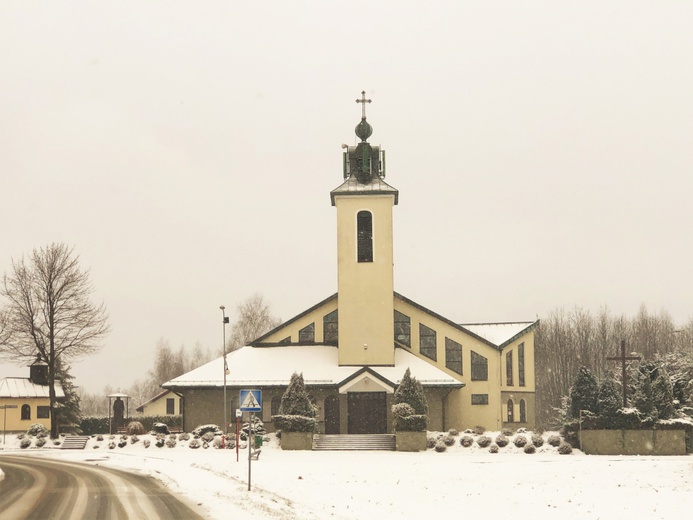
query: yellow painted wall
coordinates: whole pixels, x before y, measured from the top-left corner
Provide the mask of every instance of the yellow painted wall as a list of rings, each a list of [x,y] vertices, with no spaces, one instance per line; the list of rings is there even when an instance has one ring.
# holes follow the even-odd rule
[[[32,424],[41,424],[50,430],[50,418],[40,419],[37,418],[37,406],[49,406],[50,402],[48,398],[0,398],[0,405],[17,405],[17,409],[0,410],[0,428],[2,428],[5,420],[4,414],[6,413],[6,432],[26,432]],[[21,409],[23,404],[28,404],[31,409],[31,415],[29,420],[21,420]]]
[[[393,326],[393,234],[392,217],[393,195],[366,195],[362,196],[335,196],[337,211],[338,265],[339,323],[339,365],[394,365]],[[362,210],[371,211],[373,218],[373,262],[357,262],[357,213]]]
[[[166,407],[166,403],[167,399],[171,398],[175,399],[174,415],[180,414],[181,408],[180,397],[174,393],[167,393],[167,394],[152,402],[145,405],[142,414],[148,416],[161,416],[170,415],[172,414],[167,414]]]

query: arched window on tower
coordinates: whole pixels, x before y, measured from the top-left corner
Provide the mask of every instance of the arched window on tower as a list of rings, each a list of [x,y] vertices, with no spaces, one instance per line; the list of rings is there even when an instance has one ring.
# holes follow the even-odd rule
[[[512,423],[510,422],[514,422],[514,404],[512,399],[508,399],[507,404],[507,422]]]
[[[368,211],[360,211],[357,215],[357,259],[359,263],[364,262],[373,262],[373,229],[372,214]]]

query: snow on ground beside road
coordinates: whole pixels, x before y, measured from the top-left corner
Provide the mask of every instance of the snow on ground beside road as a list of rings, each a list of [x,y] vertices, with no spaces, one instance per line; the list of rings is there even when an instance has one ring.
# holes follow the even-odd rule
[[[260,460],[252,462],[252,490],[247,492],[248,452],[241,452],[237,463],[235,450],[142,447],[142,442],[113,450],[88,448],[84,451],[33,449],[19,451],[33,455],[38,454],[139,471],[156,477],[173,490],[209,509],[209,518],[313,520],[317,519],[405,519],[409,518],[480,515],[492,518],[510,517],[549,518],[669,519],[693,508],[693,457],[639,457],[567,455],[546,451],[528,455],[510,445],[494,456],[485,450],[464,448],[458,444],[444,453],[351,452],[282,452],[274,439],[263,448]]]

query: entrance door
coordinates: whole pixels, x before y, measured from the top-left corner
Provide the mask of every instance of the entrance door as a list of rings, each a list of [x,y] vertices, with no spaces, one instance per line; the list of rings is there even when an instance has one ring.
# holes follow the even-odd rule
[[[339,397],[336,395],[330,395],[325,398],[324,403],[325,429],[325,434],[340,434],[340,408]]]
[[[348,433],[353,434],[383,434],[387,432],[386,397],[386,392],[348,392]]]

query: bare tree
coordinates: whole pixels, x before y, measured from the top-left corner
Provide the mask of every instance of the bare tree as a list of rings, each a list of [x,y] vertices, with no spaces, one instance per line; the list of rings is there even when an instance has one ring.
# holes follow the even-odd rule
[[[89,279],[88,272],[80,269],[78,259],[73,250],[62,243],[54,243],[46,247],[34,250],[27,260],[12,261],[11,273],[4,275],[0,293],[8,302],[4,310],[4,335],[0,349],[5,357],[15,362],[20,363],[38,359],[48,365],[48,381],[50,401],[51,436],[58,437],[58,418],[56,414],[56,395],[55,386],[59,364],[92,353],[100,348],[100,342],[108,332],[109,328],[105,306],[93,304],[90,299],[93,289]]]
[[[232,329],[228,344],[230,352],[246,345],[253,340],[256,339],[277,326],[281,323],[280,319],[271,315],[270,307],[261,294],[257,293],[238,305],[238,318]]]

